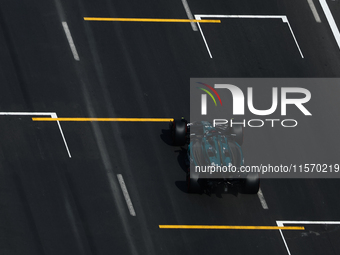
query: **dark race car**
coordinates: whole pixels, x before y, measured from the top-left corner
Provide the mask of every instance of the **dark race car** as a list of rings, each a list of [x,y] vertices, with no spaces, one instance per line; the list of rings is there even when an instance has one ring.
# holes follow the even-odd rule
[[[170,122],[170,126],[173,145],[182,146],[188,143],[186,164],[188,169],[186,179],[188,192],[193,193],[198,193],[205,192],[210,193],[215,190],[225,192],[231,187],[237,187],[240,192],[251,194],[256,194],[259,189],[260,181],[257,173],[246,173],[239,170],[244,164],[244,159],[242,150],[243,136],[243,126],[235,124],[231,127],[227,124],[213,126],[210,122],[204,121],[189,123],[183,118]],[[211,167],[223,169],[232,168],[234,171],[221,172],[218,178],[213,178],[206,172],[197,171],[197,169],[206,169]]]

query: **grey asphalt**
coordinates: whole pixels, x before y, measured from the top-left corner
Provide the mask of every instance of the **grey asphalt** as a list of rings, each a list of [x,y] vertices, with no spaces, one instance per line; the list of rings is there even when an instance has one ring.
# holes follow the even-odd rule
[[[288,254],[279,230],[191,230],[159,229],[158,225],[230,225],[275,226],[277,220],[312,221],[338,221],[340,213],[338,194],[339,179],[262,179],[261,187],[269,209],[263,209],[258,196],[233,193],[225,194],[221,197],[186,193],[183,161],[186,149],[169,145],[168,123],[61,122],[61,126],[72,158],[68,156],[59,128],[55,122],[33,122],[30,116],[0,116],[0,254]],[[314,1],[322,22],[316,23],[307,1],[234,1],[188,1],[193,14],[258,14],[287,15],[305,58],[301,58],[287,25],[277,20],[222,20],[221,24],[201,24],[213,56],[210,60],[200,33],[193,31],[189,23],[86,22],[83,17],[187,18],[181,1],[87,1],[32,0],[19,2],[3,0],[0,9],[0,112],[55,112],[61,117],[176,118],[189,115],[189,82],[191,77],[340,77],[340,52],[318,1]],[[304,119],[296,131],[247,129],[244,147],[245,159],[255,164],[265,161],[286,163],[292,159],[306,163],[338,163],[339,148],[338,88],[334,85],[322,89],[311,86],[312,98],[309,106],[313,116],[309,120]],[[339,254],[339,225],[305,225],[305,231],[283,231],[291,254]],[[130,215],[116,176],[122,174],[137,216]],[[74,60],[61,21],[67,22],[81,61]],[[327,1],[339,26],[339,2]],[[300,119],[299,113],[293,115]]]

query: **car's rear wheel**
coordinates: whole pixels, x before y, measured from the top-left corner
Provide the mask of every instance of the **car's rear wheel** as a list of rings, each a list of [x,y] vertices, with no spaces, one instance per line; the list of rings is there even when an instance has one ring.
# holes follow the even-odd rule
[[[231,126],[230,129],[230,133],[234,135],[235,135],[235,141],[241,146],[242,146],[244,137],[244,130],[243,130],[244,128],[242,124],[233,124],[232,128]],[[232,122],[241,122],[236,120],[235,120]]]
[[[187,189],[188,193],[200,193],[201,191],[201,187],[198,182],[198,177],[196,176],[192,176],[190,173],[190,168],[188,168],[186,177]]]
[[[257,194],[258,190],[259,192],[260,182],[259,175],[256,173],[249,173],[242,184],[242,189],[243,193],[248,194]]]
[[[186,145],[185,144],[187,139],[187,124],[186,120],[182,119],[176,119],[172,122],[171,129],[172,141],[173,145],[180,146]]]

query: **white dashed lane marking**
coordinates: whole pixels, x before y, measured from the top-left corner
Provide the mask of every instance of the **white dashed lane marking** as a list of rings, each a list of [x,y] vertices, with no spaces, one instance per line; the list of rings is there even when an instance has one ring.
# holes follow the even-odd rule
[[[136,212],[135,211],[131,200],[127,189],[122,175],[121,174],[117,174],[117,177],[123,193],[123,195],[126,201],[129,211],[132,216],[136,216]]]
[[[321,20],[314,4],[313,0],[307,0],[308,3],[315,19],[317,23],[321,23]]]
[[[261,204],[264,210],[265,209],[269,209],[263,194],[261,188],[260,188],[257,194],[261,203]]]
[[[194,19],[194,18],[187,2],[187,0],[182,0],[182,3],[186,12],[188,18],[192,20]],[[193,31],[197,31],[198,30],[196,24],[193,22],[189,23],[191,24]]]
[[[80,59],[75,45],[72,38],[71,33],[67,24],[67,22],[63,21],[62,24],[63,27],[68,41],[73,55],[75,60],[80,61]]]

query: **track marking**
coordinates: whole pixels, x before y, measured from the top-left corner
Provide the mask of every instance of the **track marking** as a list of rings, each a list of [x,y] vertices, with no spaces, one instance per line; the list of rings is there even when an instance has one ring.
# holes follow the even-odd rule
[[[51,116],[51,118],[55,118],[56,119],[58,118],[56,113],[54,112],[0,112],[0,116],[33,116]],[[68,154],[69,158],[71,158],[71,154],[70,152],[65,138],[60,124],[58,120],[57,119],[57,123],[63,140]]]
[[[61,125],[59,121],[57,121],[58,126],[63,140],[67,151],[70,158],[71,158],[71,156],[67,143],[62,130]],[[58,118],[56,113],[52,113],[51,116],[51,118]]]
[[[199,14],[201,15],[194,15],[195,19],[197,20],[201,20],[202,16],[204,18],[252,18],[271,19],[281,19],[283,23],[287,23],[294,40],[302,58],[304,58],[304,55],[303,55],[299,45],[294,34],[289,22],[287,16],[283,15],[203,15]],[[212,59],[212,55],[210,51],[209,47],[205,38],[202,30],[199,23],[197,23],[198,26],[205,44],[210,57]]]
[[[317,23],[321,23],[321,20],[314,4],[313,0],[307,0],[308,3],[315,19]]]
[[[185,19],[164,19],[144,18],[108,18],[88,17],[84,17],[84,20],[87,21],[114,21],[133,22],[180,22],[178,23],[185,22],[183,23],[189,22],[212,23],[221,23],[221,21],[219,20],[205,20]]]
[[[136,212],[135,211],[131,200],[128,192],[123,178],[121,174],[117,174],[117,177],[123,193],[125,199],[130,213],[132,216],[136,216]]]
[[[187,15],[187,17],[191,20],[195,19],[194,18],[191,11],[189,6],[187,2],[187,0],[181,0]],[[191,22],[191,24],[193,31],[197,31],[198,30],[196,24],[197,23]]]
[[[326,0],[319,0],[320,3],[326,16],[328,22],[335,38],[340,50],[340,34],[338,28],[336,24],[329,8],[327,4]]]
[[[289,255],[291,255],[290,251],[287,244],[285,239],[281,230],[279,230],[280,234],[282,238],[287,251]]]
[[[299,51],[301,56],[301,58],[305,58],[304,57],[298,43],[293,31],[291,27],[287,17],[286,16],[282,17],[282,20],[285,24],[286,22],[290,30],[294,40]]]
[[[201,34],[206,47],[209,55],[211,59],[212,58],[213,58],[208,45],[202,30],[200,25],[201,24],[197,23],[199,30]],[[201,20],[201,18],[196,15],[195,14],[195,18],[198,20]]]
[[[284,227],[284,224],[298,224],[305,225],[309,224],[320,225],[320,224],[324,225],[328,224],[333,225],[340,225],[340,221],[276,221],[276,222],[279,227]],[[286,241],[282,232],[281,229],[279,229],[281,236],[286,248],[288,254],[291,255],[291,254]]]
[[[287,227],[281,226],[231,226],[211,225],[159,225],[159,228],[164,229],[221,229],[242,230],[304,230],[304,227],[300,226]]]
[[[70,31],[68,27],[67,22],[63,21],[62,24],[63,27],[68,41],[73,55],[75,60],[78,61],[80,61],[80,59],[76,49],[76,47],[73,41]]]
[[[172,118],[55,118],[51,117],[53,118],[32,118],[33,121],[76,121],[80,122],[87,121],[94,121],[119,122],[167,122],[175,120]]]
[[[261,188],[260,188],[257,194],[261,203],[261,204],[264,210],[265,209],[269,209],[263,194]]]

